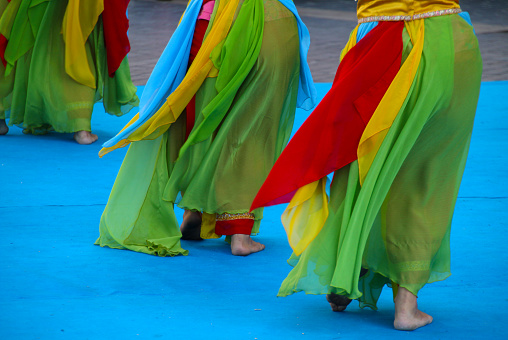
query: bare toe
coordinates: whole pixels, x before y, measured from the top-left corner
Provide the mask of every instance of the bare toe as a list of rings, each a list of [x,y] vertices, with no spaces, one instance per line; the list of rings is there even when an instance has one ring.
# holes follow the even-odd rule
[[[336,312],[340,312],[344,311],[351,302],[352,300],[345,296],[333,293],[326,295],[326,298],[330,305],[332,309],[332,311]]]
[[[411,313],[403,314],[396,315],[394,323],[394,328],[398,330],[407,331],[411,331],[429,324],[433,322],[433,317],[419,310],[415,313]]]
[[[399,287],[397,295],[395,299],[395,313],[394,328],[398,330],[411,331],[429,324],[434,320],[431,316],[419,310],[417,304],[417,297],[404,287]]]
[[[79,131],[75,133],[74,134],[74,138],[75,140],[78,144],[87,145],[91,144],[98,140],[98,136],[88,131]]]
[[[0,119],[0,135],[4,135],[8,133],[9,129],[5,122],[5,119]]]
[[[236,235],[232,235],[231,240],[231,250],[233,255],[238,256],[245,256],[249,255],[253,253],[259,252],[265,249],[265,245],[255,241],[253,241],[250,235],[237,234]]]

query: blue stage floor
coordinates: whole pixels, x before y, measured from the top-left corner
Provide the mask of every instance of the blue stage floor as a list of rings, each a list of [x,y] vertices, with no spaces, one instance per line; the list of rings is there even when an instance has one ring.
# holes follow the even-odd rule
[[[302,293],[285,298],[276,298],[279,285],[291,267],[285,263],[291,252],[280,222],[281,207],[267,209],[258,240],[266,244],[266,251],[248,257],[232,257],[225,241],[181,242],[191,253],[186,257],[164,258],[94,246],[100,217],[125,151],[114,152],[101,159],[96,156],[101,144],[78,146],[69,135],[51,134],[44,136],[23,135],[19,128],[12,128],[8,135],[0,137],[0,328],[0,339],[328,339],[351,338],[395,339],[399,338],[438,339],[507,338],[505,326],[508,321],[508,238],[507,233],[508,221],[508,81],[483,83],[469,160],[456,208],[452,231],[452,277],[445,281],[429,285],[421,291],[419,302],[421,309],[434,316],[434,323],[412,333],[394,331],[391,291],[386,288],[379,305],[379,311],[360,310],[354,302],[346,313],[332,313],[324,296],[307,296]],[[102,143],[123,126],[133,114],[118,119],[103,114],[99,105],[92,121]],[[305,119],[305,113],[298,112],[297,126]],[[319,84],[320,93],[324,94],[330,84]]]

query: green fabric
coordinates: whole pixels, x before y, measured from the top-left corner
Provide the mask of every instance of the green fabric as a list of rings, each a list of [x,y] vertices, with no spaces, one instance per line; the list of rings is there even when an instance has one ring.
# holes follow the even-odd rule
[[[355,162],[337,171],[330,191],[330,214],[324,227],[318,236],[299,258],[293,255],[289,261],[294,267],[282,284],[278,295],[284,296],[300,291],[312,294],[338,293],[360,301],[362,307],[367,306],[375,309],[377,300],[384,285],[394,282],[416,295],[425,284],[444,279],[450,275],[450,250],[449,241],[451,221],[461,179],[466,161],[480,87],[482,65],[476,38],[470,25],[457,15],[450,15],[425,19],[425,37],[422,60],[408,96],[377,155],[362,187],[359,183],[358,166]],[[412,46],[404,30],[405,58]],[[359,280],[361,266],[370,270]]]
[[[136,87],[132,84],[127,59],[123,61],[113,78],[108,77],[107,60],[103,33],[102,20],[99,21],[87,42],[87,53],[96,81],[97,89],[92,89],[73,80],[65,71],[64,56],[64,43],[61,32],[63,18],[68,1],[54,1],[32,0],[23,1],[15,17],[6,51],[6,57],[9,63],[7,69],[11,68],[12,72],[6,72],[4,76],[8,78],[11,84],[6,99],[0,108],[9,118],[9,125],[17,125],[23,128],[25,133],[41,134],[51,131],[63,132],[92,131],[90,122],[94,103],[102,99],[106,112],[119,116],[125,113],[138,104],[139,100],[136,95]],[[7,10],[2,17],[2,23],[6,16]],[[3,95],[5,89],[0,88]]]
[[[37,24],[40,24],[48,4],[47,0],[44,2],[31,0],[31,1],[12,2],[8,7],[1,20],[0,26],[2,30],[6,32],[10,30],[9,35],[5,35],[9,41],[5,51],[5,58],[8,64],[6,68],[6,75],[9,75],[16,61],[24,55],[33,47],[38,29]]]
[[[167,133],[157,139],[137,142],[131,145],[120,170],[111,193],[100,223],[100,236],[96,243],[102,246],[119,249],[128,249],[139,252],[162,256],[187,255],[187,251],[181,248],[180,241],[181,235],[173,208],[173,203],[163,200],[160,194],[166,183],[170,170],[167,157],[171,157],[171,148],[167,149]],[[185,127],[180,120],[170,127],[168,133],[181,134],[185,132]]]
[[[228,35],[223,44],[218,46],[212,53],[211,58],[219,72],[215,85],[217,93],[213,99],[202,111],[204,119],[199,125],[194,128],[188,139],[181,148],[180,155],[184,154],[190,145],[200,142],[210,137],[224,118],[234,99],[240,87],[256,62],[258,58],[262,43],[264,24],[264,11],[263,0],[245,0]]]
[[[12,28],[14,24],[14,19],[16,18],[16,14],[18,10],[22,0],[12,0],[10,3],[6,0],[0,0],[0,33],[8,39],[9,39]]]
[[[5,75],[5,69],[4,65],[0,61],[0,119],[5,119],[6,117],[5,112],[10,108],[11,104],[11,98],[12,88],[14,84],[14,77],[12,73],[8,76]],[[11,24],[12,20],[8,21],[2,17],[5,11],[9,4],[6,0],[0,0],[0,34],[6,37],[10,36],[11,28]],[[15,1],[11,1],[12,4]]]
[[[180,238],[179,225],[174,218],[173,203],[185,209],[211,213],[243,213],[248,212],[253,199],[288,140],[291,132],[295,113],[299,78],[299,39],[295,17],[276,0],[264,0],[264,29],[258,57],[240,86],[219,125],[215,127],[210,136],[198,144],[189,145],[187,151],[179,157],[180,150],[185,141],[186,114],[182,114],[163,136],[153,141],[133,142],[130,147],[112,191],[101,221],[100,235],[97,244],[114,248],[124,248],[156,255],[186,254],[176,240]],[[202,111],[218,96],[217,77],[207,79],[196,95],[196,115],[194,128],[201,126],[206,119]],[[253,232],[257,233],[262,215],[262,210],[254,211],[256,220]],[[156,241],[151,235],[158,235]],[[220,73],[226,65],[222,65]]]

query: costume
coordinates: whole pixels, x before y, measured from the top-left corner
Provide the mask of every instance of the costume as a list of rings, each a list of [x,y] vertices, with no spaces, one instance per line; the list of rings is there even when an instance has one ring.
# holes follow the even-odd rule
[[[180,245],[181,232],[172,207],[176,203],[183,209],[203,212],[201,236],[209,239],[225,235],[257,233],[262,215],[262,209],[249,213],[251,203],[274,162],[289,139],[296,107],[312,108],[316,97],[306,58],[309,42],[308,32],[299,18],[292,2],[284,0],[216,0],[212,9],[209,1],[194,0],[189,3],[178,27],[160,58],[146,86],[141,99],[140,112],[116,137],[105,143],[100,155],[132,142],[118,175],[100,224],[100,236],[96,244],[113,248],[128,249],[161,256],[188,254]],[[197,37],[203,32],[200,21],[210,19],[202,45],[196,48]]]
[[[355,28],[345,49],[331,90],[296,134],[278,160],[254,201],[252,208],[290,202],[282,218],[294,253],[289,261],[294,267],[280,288],[279,295],[284,296],[300,291],[313,294],[336,293],[360,300],[361,305],[376,308],[376,302],[384,285],[395,283],[415,294],[427,283],[445,279],[450,275],[450,259],[449,240],[452,215],[467,155],[479,93],[482,64],[477,41],[467,13],[462,13],[457,1],[364,1],[358,1],[359,25]],[[327,189],[327,175],[334,172],[332,186]],[[369,270],[359,278],[362,267]]]
[[[33,0],[12,0],[8,2],[2,0],[0,24],[0,56],[3,64],[0,73],[2,77],[0,119],[9,117],[9,125],[17,125],[23,128],[25,133],[41,134],[50,131],[64,132],[91,131],[90,121],[94,103],[102,99],[106,112],[119,116],[127,112],[139,102],[136,93],[136,88],[131,82],[128,62],[126,56],[130,48],[127,36],[128,22],[125,14],[129,0],[94,0],[90,1],[74,0],[63,1]]]

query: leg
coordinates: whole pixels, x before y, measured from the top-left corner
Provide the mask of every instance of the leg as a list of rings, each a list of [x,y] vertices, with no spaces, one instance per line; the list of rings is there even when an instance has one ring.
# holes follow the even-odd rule
[[[344,311],[351,302],[352,300],[345,296],[333,293],[326,295],[326,298],[330,305],[332,309],[332,311],[336,312],[340,312]]]
[[[433,321],[433,318],[429,315],[419,310],[417,304],[417,297],[405,288],[400,287],[395,300],[395,317],[394,326],[396,330],[411,331],[429,324]]]
[[[258,242],[253,241],[250,235],[251,235],[254,224],[254,216],[252,213],[234,214],[225,213],[216,216],[215,231],[218,235],[231,235],[231,250],[233,255],[238,256],[245,256],[264,250],[265,246]]]
[[[250,235],[240,234],[234,234],[231,238],[231,250],[233,255],[238,256],[245,256],[261,251],[265,249],[265,245],[262,244],[253,240]]]
[[[298,33],[295,20],[290,12],[283,8],[285,16],[265,23],[263,41],[257,64],[249,74],[237,93],[234,101],[214,134],[208,140],[192,145],[176,164],[170,182],[176,184],[170,188],[184,193],[178,206],[211,213],[233,212],[228,215],[228,231],[220,230],[221,216],[217,216],[215,235],[231,235],[231,250],[233,255],[245,256],[264,249],[264,245],[254,241],[250,238],[254,217],[236,217],[231,215],[247,215],[252,201],[277,157],[289,138],[293,120],[298,90],[298,72],[299,68],[298,49]],[[207,79],[196,95],[195,118],[194,123],[188,122],[195,128],[201,124],[205,118],[202,114],[203,109],[216,97],[215,79]],[[181,231],[185,239],[186,225]],[[233,224],[238,225],[240,232],[233,228]]]
[[[0,119],[0,135],[4,135],[8,133],[9,129],[5,122],[5,119]]]
[[[337,312],[341,312],[345,310],[350,303],[353,300],[345,296],[333,293],[326,295],[326,298],[331,307],[332,311]],[[361,268],[360,274],[359,276],[361,277],[367,274],[368,270],[364,268]]]
[[[182,234],[182,240],[202,240],[201,235],[200,237],[201,231],[201,226],[202,218],[201,213],[195,211],[185,210],[183,217],[183,222],[181,226],[180,225],[180,230]]]
[[[74,133],[74,138],[75,140],[78,144],[87,145],[91,144],[98,140],[98,136],[96,134],[90,133],[92,132],[82,130]]]

